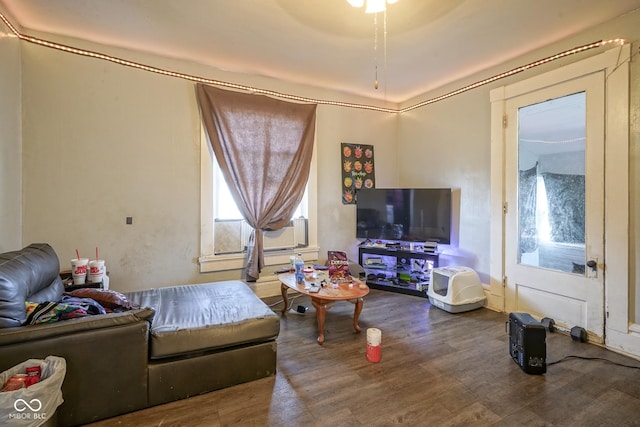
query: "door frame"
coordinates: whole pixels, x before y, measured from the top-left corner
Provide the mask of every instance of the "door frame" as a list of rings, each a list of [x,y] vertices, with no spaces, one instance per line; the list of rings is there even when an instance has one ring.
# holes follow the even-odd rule
[[[500,311],[505,311],[505,188],[505,161],[506,133],[502,122],[506,112],[506,100],[591,73],[604,70],[605,74],[605,159],[604,172],[605,178],[604,248],[606,264],[604,271],[605,346],[640,356],[640,334],[634,333],[630,326],[629,303],[630,278],[629,273],[629,67],[631,44],[625,44],[596,55],[530,78],[491,90],[490,94],[491,108],[491,179],[490,288],[488,298],[488,307]]]
[[[505,310],[510,311],[526,311],[538,319],[548,315],[555,320],[557,326],[569,329],[574,326],[585,327],[590,341],[604,343],[604,275],[601,265],[606,262],[604,248],[604,160],[605,108],[604,71],[599,71],[507,99],[506,104],[508,123],[506,128],[505,161],[505,197],[508,204],[508,211],[505,216],[505,274],[507,278],[505,290]],[[591,274],[592,269],[586,269],[585,274],[574,274],[567,270],[560,271],[549,266],[536,266],[518,261],[519,235],[518,176],[520,169],[520,108],[578,94],[583,92],[585,105],[584,120],[586,141],[583,154],[579,155],[584,161],[585,195],[585,221],[582,264],[586,263],[585,258],[598,260],[597,273]]]

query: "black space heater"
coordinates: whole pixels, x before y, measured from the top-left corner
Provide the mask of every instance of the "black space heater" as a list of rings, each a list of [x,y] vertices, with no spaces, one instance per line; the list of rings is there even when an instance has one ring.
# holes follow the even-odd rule
[[[510,354],[515,363],[525,372],[529,374],[544,374],[546,370],[546,331],[544,326],[529,314],[525,313],[509,313],[509,348]]]

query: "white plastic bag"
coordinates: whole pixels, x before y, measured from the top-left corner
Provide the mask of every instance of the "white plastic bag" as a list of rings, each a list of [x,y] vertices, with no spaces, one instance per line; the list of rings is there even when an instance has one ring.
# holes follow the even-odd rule
[[[0,389],[10,377],[16,374],[25,373],[26,367],[41,366],[41,380],[27,388],[6,392],[0,392],[0,425],[23,426],[40,426],[53,416],[58,406],[63,403],[62,392],[61,388],[66,374],[66,359],[55,356],[48,356],[44,360],[36,359],[31,359],[19,364],[0,374]]]

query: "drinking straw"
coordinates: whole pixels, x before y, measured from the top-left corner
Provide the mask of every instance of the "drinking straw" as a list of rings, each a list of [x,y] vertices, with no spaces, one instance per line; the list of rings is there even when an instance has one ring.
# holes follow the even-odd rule
[[[99,259],[98,254],[98,247],[96,247],[96,259],[95,257],[96,261]]]
[[[80,258],[78,250],[76,248],[76,253],[78,261]]]

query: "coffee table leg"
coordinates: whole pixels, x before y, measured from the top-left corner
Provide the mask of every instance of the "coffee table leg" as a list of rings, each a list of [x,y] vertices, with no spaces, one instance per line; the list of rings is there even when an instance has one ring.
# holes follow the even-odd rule
[[[285,315],[288,309],[288,289],[286,285],[285,284],[281,284],[281,292],[283,299],[283,301],[284,305],[282,310],[282,314]]]
[[[358,324],[358,319],[363,307],[363,298],[358,298],[355,302],[354,318],[354,322],[353,325],[356,332],[359,333],[361,332],[361,329]]]
[[[312,298],[312,303],[316,310],[317,322],[319,331],[317,341],[321,346],[324,342],[324,328],[326,313],[326,305],[322,302]]]

